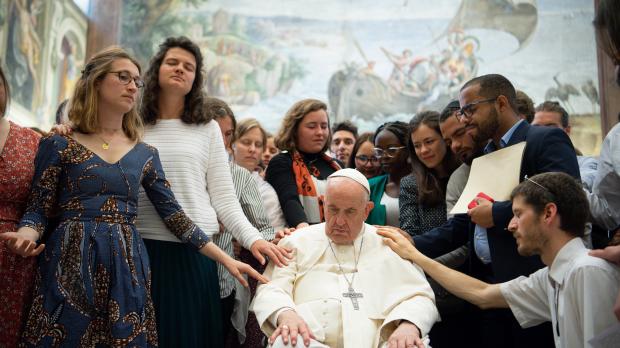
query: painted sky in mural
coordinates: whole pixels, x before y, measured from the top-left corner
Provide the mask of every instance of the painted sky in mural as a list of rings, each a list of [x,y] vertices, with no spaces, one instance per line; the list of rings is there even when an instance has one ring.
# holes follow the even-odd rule
[[[386,120],[395,119],[408,120],[411,114],[424,109],[439,109],[455,96],[463,82],[476,75],[498,72],[505,75],[537,102],[550,98],[559,99],[566,108],[577,114],[598,114],[598,104],[590,102],[585,91],[598,86],[594,35],[591,26],[593,15],[592,2],[583,0],[511,1],[507,0],[467,1],[436,0],[432,2],[413,0],[393,0],[377,2],[369,0],[263,1],[238,0],[216,1],[170,1],[166,8],[125,2],[122,41],[145,62],[165,36],[184,34],[198,42],[206,56],[209,94],[223,99],[230,103],[240,117],[256,117],[271,131],[276,131],[283,114],[297,100],[310,97],[328,101],[335,120],[353,119],[365,130],[371,130]],[[138,16],[144,19],[138,29],[133,23]]]

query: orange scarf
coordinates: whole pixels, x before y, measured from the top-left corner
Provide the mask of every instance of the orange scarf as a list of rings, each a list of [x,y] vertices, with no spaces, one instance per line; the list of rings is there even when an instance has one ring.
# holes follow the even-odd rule
[[[313,177],[318,178],[320,174],[319,170],[312,163],[308,169],[303,157],[299,152],[295,151],[292,155],[293,164],[292,165],[296,183],[298,195],[306,213],[309,223],[324,222],[323,201],[323,197],[318,195],[318,192],[313,181]],[[335,170],[341,169],[337,162],[327,154],[324,153],[320,156]],[[318,214],[316,214],[317,209],[318,207]]]

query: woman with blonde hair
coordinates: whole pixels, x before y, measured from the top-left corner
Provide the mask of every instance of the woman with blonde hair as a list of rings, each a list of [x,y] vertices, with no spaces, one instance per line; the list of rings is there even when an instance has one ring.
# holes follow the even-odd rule
[[[77,84],[69,115],[74,131],[72,135],[52,135],[41,140],[35,162],[35,173],[28,205],[17,232],[8,232],[0,235],[12,251],[26,257],[40,254],[35,295],[23,336],[25,346],[134,346],[145,347],[158,345],[155,318],[151,297],[150,265],[144,244],[134,225],[137,214],[138,190],[142,186],[171,233],[201,253],[221,262],[244,283],[241,272],[267,281],[247,265],[232,259],[211,242],[209,236],[192,222],[177,203],[166,179],[156,149],[140,141],[142,133],[142,121],[135,108],[139,88],[143,86],[139,64],[122,49],[111,47],[95,55],[87,63]],[[57,227],[50,224],[53,218],[58,220]]]
[[[237,126],[234,133],[232,144],[233,157],[236,164],[250,171],[258,185],[265,210],[269,217],[272,227],[277,231],[286,227],[286,223],[278,198],[277,194],[271,185],[261,177],[258,171],[262,155],[264,152],[267,142],[267,133],[256,119],[252,118],[247,118],[238,122]]]
[[[271,159],[266,172],[266,179],[276,191],[288,225],[292,227],[299,228],[324,221],[321,197],[325,193],[326,177],[341,168],[337,162],[325,153],[330,143],[330,129],[326,103],[315,99],[305,99],[295,103],[287,112],[284,118],[280,129],[276,137],[276,145],[282,152]]]

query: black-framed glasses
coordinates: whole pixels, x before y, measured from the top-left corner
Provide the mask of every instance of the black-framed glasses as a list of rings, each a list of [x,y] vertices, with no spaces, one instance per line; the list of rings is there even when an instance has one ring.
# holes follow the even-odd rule
[[[407,147],[405,146],[402,146],[398,147],[390,147],[386,149],[376,148],[375,146],[374,151],[374,155],[379,159],[385,156],[386,157],[391,158],[397,155],[399,151]]]
[[[139,76],[133,77],[130,72],[126,71],[127,70],[124,70],[120,71],[111,71],[107,73],[109,73],[116,74],[119,80],[123,85],[127,85],[132,81],[133,81],[136,87],[140,88],[144,87],[145,83],[144,82]]]
[[[379,158],[375,156],[359,155],[358,155],[354,158],[362,164],[360,165],[366,165],[370,160],[371,164],[376,164],[379,162]]]
[[[475,111],[475,107],[480,104],[492,102],[496,101],[498,97],[493,97],[495,98],[491,98],[472,102],[462,107],[456,114],[457,119],[460,121],[464,119],[471,119]]]

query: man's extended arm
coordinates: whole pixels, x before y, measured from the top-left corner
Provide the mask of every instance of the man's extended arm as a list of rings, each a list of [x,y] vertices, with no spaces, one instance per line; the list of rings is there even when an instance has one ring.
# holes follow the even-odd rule
[[[450,252],[466,244],[468,240],[469,226],[470,221],[467,214],[456,214],[443,225],[435,228],[421,235],[415,236],[413,238],[415,245],[421,252],[430,257],[435,258]]]
[[[457,296],[482,308],[508,308],[508,304],[505,300],[500,289],[499,284],[488,284],[449,268],[427,257],[416,249],[408,240],[399,233],[389,227],[379,227],[377,233],[385,238],[385,242],[389,246],[402,257],[411,261],[419,266],[431,277],[448,291]]]

